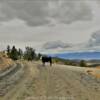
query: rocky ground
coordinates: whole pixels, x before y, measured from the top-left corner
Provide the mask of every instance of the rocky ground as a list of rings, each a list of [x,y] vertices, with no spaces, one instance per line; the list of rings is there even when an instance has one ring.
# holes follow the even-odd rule
[[[0,100],[99,100],[100,96],[100,77],[96,77],[100,75],[100,69],[92,68],[83,68],[72,66],[59,65],[55,64],[51,67],[48,65],[44,67],[42,66],[40,62],[30,62],[20,61],[13,65],[9,71],[8,70],[3,74],[2,72],[0,75]]]

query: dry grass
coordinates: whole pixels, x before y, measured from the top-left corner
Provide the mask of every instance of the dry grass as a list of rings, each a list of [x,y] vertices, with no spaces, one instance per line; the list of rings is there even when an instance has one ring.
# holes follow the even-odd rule
[[[4,70],[9,67],[11,67],[10,64],[11,66],[14,62],[9,58],[8,58],[6,54],[2,52],[0,52],[0,70]]]
[[[96,70],[94,69],[87,70],[87,73],[97,78],[100,78],[100,67],[96,67]]]

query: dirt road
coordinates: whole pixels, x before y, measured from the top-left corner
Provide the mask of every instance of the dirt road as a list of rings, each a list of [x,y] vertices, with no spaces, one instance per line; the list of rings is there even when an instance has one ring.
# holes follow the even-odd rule
[[[85,72],[89,69],[87,68],[83,68],[70,66],[60,65],[56,65],[56,64],[51,67],[48,65],[44,67],[38,62],[34,62],[26,63],[24,61],[23,65],[25,66],[24,71],[24,73],[21,79],[14,85],[12,89],[8,91],[8,93],[0,98],[0,100],[99,100],[100,96],[100,79],[93,76],[93,75],[87,73]]]

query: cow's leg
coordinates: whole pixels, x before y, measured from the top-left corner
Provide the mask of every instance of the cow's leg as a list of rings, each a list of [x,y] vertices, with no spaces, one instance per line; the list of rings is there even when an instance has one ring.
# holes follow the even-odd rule
[[[52,61],[50,61],[50,66],[52,66]]]
[[[45,66],[45,62],[43,62],[43,66]]]

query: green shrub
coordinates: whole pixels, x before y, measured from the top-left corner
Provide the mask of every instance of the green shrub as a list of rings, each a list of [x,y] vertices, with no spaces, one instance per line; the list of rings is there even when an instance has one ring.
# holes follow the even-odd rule
[[[81,60],[80,63],[81,68],[82,67],[86,67],[87,65],[85,61],[86,60]]]

